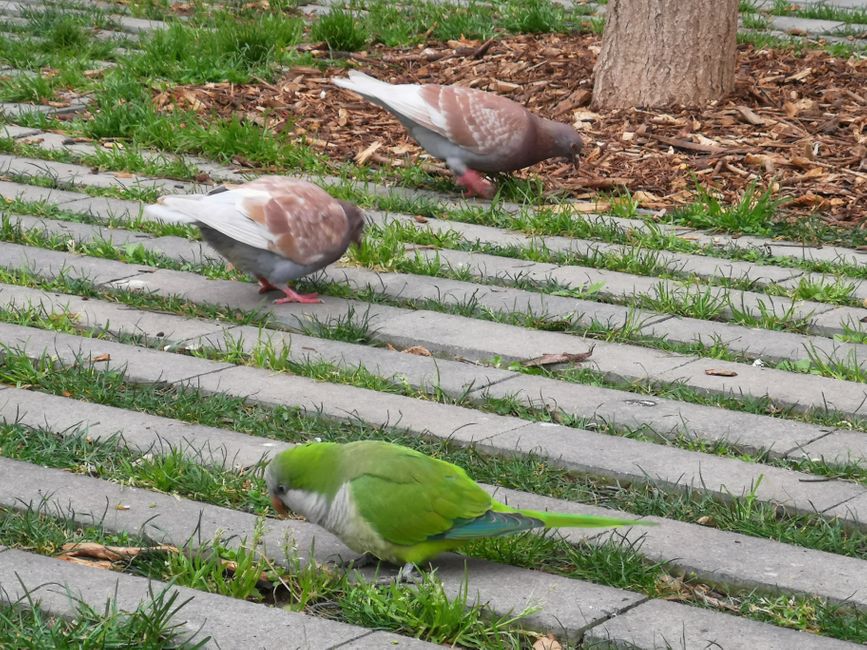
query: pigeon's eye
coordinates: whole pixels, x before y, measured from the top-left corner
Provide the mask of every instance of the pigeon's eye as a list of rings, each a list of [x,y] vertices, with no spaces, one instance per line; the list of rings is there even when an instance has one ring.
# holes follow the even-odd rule
[[[276,493],[280,495],[281,495],[285,494],[287,490],[286,486],[282,484],[278,484],[276,487]]]

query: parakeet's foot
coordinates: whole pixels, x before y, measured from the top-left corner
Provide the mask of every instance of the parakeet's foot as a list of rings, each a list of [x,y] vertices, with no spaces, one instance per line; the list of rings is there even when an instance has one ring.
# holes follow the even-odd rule
[[[473,170],[467,170],[463,175],[457,178],[457,183],[466,188],[468,197],[478,196],[482,198],[490,199],[494,194],[494,186],[491,182],[484,178],[477,172]]]
[[[260,286],[259,289],[259,294],[263,294],[272,291],[279,291],[280,289],[269,282],[266,278],[260,276],[256,276]]]
[[[350,560],[342,560],[337,564],[343,569],[360,569],[374,566],[379,563],[379,559],[370,553],[365,553],[358,557]]]
[[[314,304],[322,302],[317,293],[304,294],[300,294],[288,287],[280,290],[285,294],[285,297],[275,300],[273,304],[283,304],[295,302],[305,304]]]
[[[398,572],[394,579],[396,583],[415,584],[420,584],[422,577],[416,566],[412,563],[406,563]]]

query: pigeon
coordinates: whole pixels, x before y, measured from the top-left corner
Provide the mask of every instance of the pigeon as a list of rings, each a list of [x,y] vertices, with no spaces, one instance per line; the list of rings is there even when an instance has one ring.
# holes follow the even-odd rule
[[[291,289],[278,286],[324,268],[341,257],[352,241],[360,245],[364,222],[364,213],[353,204],[332,197],[316,184],[277,176],[265,176],[253,181],[238,185],[222,185],[204,195],[173,195],[160,197],[155,204],[145,207],[144,214],[149,218],[169,222],[194,224],[200,229],[203,239],[238,269],[255,277],[260,285],[259,294],[278,289],[286,296],[275,300],[276,304],[322,302],[316,294],[300,294]]]
[[[335,78],[331,81],[339,87],[352,91],[393,113],[422,147],[435,157],[443,160],[457,177],[457,182],[468,190],[468,194],[491,198],[494,186],[480,175],[478,171],[495,173],[514,171],[553,157],[563,157],[577,166],[583,143],[581,137],[570,125],[537,116],[519,104],[499,95],[466,87],[428,84],[389,84],[357,71],[348,71],[348,78]]]

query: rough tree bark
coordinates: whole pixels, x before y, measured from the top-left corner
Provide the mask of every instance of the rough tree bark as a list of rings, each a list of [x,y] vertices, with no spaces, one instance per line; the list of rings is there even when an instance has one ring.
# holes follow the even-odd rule
[[[607,7],[607,15],[601,50],[595,70],[593,106],[599,109],[638,107],[658,107],[674,104],[701,105],[724,96],[733,89],[736,60],[736,39],[739,0],[609,0]]]

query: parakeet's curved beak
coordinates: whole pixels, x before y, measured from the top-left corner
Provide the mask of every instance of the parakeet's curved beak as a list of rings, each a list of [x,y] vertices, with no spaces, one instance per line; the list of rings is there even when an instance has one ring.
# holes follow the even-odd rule
[[[276,494],[271,494],[271,503],[278,515],[284,517],[288,515],[289,511],[283,502]]]

